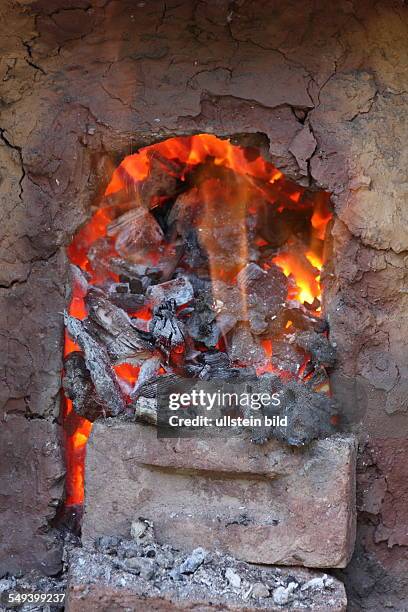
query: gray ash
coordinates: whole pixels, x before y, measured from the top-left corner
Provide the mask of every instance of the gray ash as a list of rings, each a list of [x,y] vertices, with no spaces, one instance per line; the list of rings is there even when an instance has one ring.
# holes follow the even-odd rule
[[[258,567],[217,552],[198,547],[189,551],[182,551],[169,544],[160,544],[155,540],[153,524],[139,517],[131,525],[129,537],[103,536],[96,541],[93,548],[71,548],[68,553],[70,579],[67,592],[74,591],[86,584],[87,589],[114,592],[120,597],[120,592],[130,593],[149,608],[149,599],[172,602],[172,608],[180,602],[180,609],[184,608],[183,601],[196,602],[197,609],[214,605],[220,609],[232,608],[272,610],[278,606],[283,610],[297,609],[320,610],[331,608],[335,599],[340,599],[343,592],[342,585],[328,574],[304,568]]]

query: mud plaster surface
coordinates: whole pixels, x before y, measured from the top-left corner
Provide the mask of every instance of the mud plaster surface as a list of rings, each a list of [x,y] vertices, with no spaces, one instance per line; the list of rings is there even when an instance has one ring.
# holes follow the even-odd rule
[[[48,424],[58,417],[62,338],[61,310],[68,299],[67,264],[63,249],[98,197],[117,161],[139,145],[173,134],[207,131],[222,134],[260,131],[268,136],[271,159],[292,178],[331,190],[337,215],[332,229],[332,269],[327,273],[326,292],[332,339],[338,344],[341,359],[332,384],[351,412],[357,405],[371,436],[394,438],[402,433],[402,439],[380,441],[383,459],[373,477],[379,492],[373,516],[362,513],[363,529],[382,526],[380,542],[370,535],[362,542],[363,558],[368,554],[375,570],[401,574],[407,566],[407,546],[392,535],[402,519],[403,495],[387,503],[395,488],[387,475],[405,447],[404,423],[407,410],[407,214],[407,50],[408,10],[401,1],[341,1],[337,3],[281,1],[191,2],[48,1],[38,2],[0,0],[0,17],[5,26],[0,37],[1,114],[0,123],[0,334],[2,338],[0,414],[46,420]],[[55,550],[54,535],[44,527],[39,529],[29,507],[34,495],[29,491],[17,522],[33,530],[32,549],[41,551],[40,541],[48,540],[49,550]],[[34,506],[51,505],[54,497],[52,482],[36,490]],[[20,568],[31,567],[32,559],[18,537],[13,543]],[[42,554],[43,569],[50,572],[55,566]],[[56,442],[59,436],[48,431],[37,435]],[[376,580],[372,591],[384,592],[381,581]],[[28,454],[33,444],[30,435],[24,441]],[[20,436],[18,427],[9,432],[13,440]],[[366,594],[356,593],[361,606]]]

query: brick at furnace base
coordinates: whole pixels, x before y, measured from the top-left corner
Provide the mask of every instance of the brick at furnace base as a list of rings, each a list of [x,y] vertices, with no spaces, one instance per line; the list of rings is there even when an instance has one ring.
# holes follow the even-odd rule
[[[252,563],[272,564],[330,568],[346,566],[352,554],[355,537],[355,482],[356,442],[353,436],[337,436],[316,441],[306,448],[293,449],[273,439],[262,446],[252,444],[246,435],[208,439],[157,439],[155,427],[116,419],[95,422],[87,450],[85,482],[85,503],[82,535],[85,545],[104,535],[128,536],[132,519],[143,517],[154,521],[157,540],[187,550],[198,546],[221,551]]]

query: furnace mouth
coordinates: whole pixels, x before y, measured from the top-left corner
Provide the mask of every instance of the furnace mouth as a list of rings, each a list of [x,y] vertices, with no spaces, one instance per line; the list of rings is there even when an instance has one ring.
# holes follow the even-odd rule
[[[83,464],[86,442],[95,418],[124,415],[155,423],[155,397],[162,382],[184,379],[234,381],[255,380],[283,394],[290,423],[288,430],[276,432],[278,438],[297,446],[332,430],[336,410],[330,397],[328,372],[335,362],[335,353],[329,342],[321,299],[325,252],[325,234],[332,215],[329,193],[306,188],[289,180],[253,147],[234,146],[230,141],[207,134],[172,138],[144,148],[125,158],[116,169],[90,220],[77,232],[67,250],[73,270],[71,303],[65,317],[66,331],[64,373],[64,417],[67,457],[67,504],[77,504],[83,501]],[[268,438],[268,432],[263,432],[258,442]]]

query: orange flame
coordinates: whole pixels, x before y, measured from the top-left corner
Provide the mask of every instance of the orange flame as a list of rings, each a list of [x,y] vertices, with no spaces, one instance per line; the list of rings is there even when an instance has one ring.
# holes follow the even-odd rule
[[[318,280],[319,270],[315,268],[311,265],[306,257],[300,257],[294,252],[284,252],[273,258],[273,262],[280,267],[287,277],[292,276],[296,284],[296,290],[294,294],[290,294],[289,297],[303,303],[313,303],[314,299],[320,297],[321,291]]]

